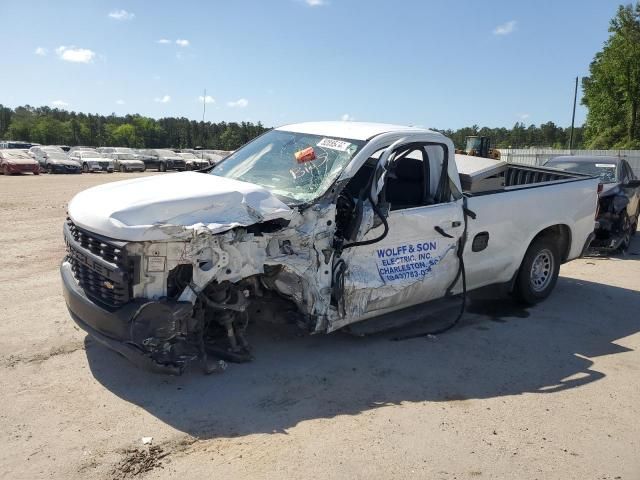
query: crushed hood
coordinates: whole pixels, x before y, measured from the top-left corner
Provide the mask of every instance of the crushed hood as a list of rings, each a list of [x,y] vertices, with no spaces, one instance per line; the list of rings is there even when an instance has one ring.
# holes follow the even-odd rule
[[[69,204],[68,211],[71,220],[78,226],[111,238],[128,241],[147,241],[183,238],[191,235],[191,229],[206,228],[212,233],[219,233],[238,226],[247,226],[269,220],[279,219],[290,220],[293,212],[290,208],[267,190],[257,185],[217,176],[193,172],[181,172],[147,177],[105,184],[88,189],[76,195]]]
[[[618,183],[605,183],[602,190],[599,194],[600,198],[607,197],[609,196],[618,194],[620,190],[620,184]]]

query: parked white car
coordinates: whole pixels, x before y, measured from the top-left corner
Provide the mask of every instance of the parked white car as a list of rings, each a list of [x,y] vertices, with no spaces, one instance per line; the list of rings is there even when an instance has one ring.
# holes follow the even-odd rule
[[[74,321],[96,339],[142,366],[170,373],[180,373],[189,361],[200,358],[209,371],[211,358],[239,361],[251,359],[245,334],[249,320],[293,319],[308,332],[326,333],[379,316],[396,322],[423,317],[435,301],[487,286],[503,286],[529,305],[549,297],[555,285],[561,264],[580,256],[593,237],[599,179],[586,175],[465,156],[455,157],[453,143],[440,133],[417,128],[352,122],[320,122],[289,125],[271,130],[236,151],[206,174],[189,172],[104,184],[79,193],[70,203],[63,234],[69,251],[61,266],[64,296]],[[91,249],[94,242],[101,242],[100,250]]]
[[[105,154],[110,158],[114,160],[114,167],[116,171],[123,172],[132,172],[136,171],[140,172],[144,172],[146,169],[145,163],[135,154],[131,153],[121,153],[118,152],[114,153]]]
[[[114,161],[106,157],[94,150],[74,150],[69,155],[70,159],[78,162],[81,166],[84,173],[95,172],[104,172],[113,173],[114,169]]]
[[[184,159],[186,166],[186,170],[198,170],[209,167],[210,165],[209,161],[202,156],[200,157],[193,153],[189,152],[180,152],[176,154]]]

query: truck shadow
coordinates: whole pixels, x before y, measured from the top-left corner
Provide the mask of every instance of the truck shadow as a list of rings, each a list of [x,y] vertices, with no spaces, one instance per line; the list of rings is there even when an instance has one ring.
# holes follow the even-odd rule
[[[252,363],[230,365],[224,374],[204,376],[197,369],[181,377],[155,375],[138,369],[114,353],[91,341],[86,342],[87,357],[94,377],[115,395],[140,407],[178,430],[200,438],[232,437],[257,433],[281,433],[305,420],[356,414],[382,406],[404,402],[436,402],[472,400],[527,393],[548,394],[582,386],[604,378],[590,358],[630,351],[614,342],[640,330],[640,295],[635,291],[601,284],[561,277],[551,298],[526,313],[512,305],[508,310],[500,306],[492,311],[489,300],[466,314],[459,327],[436,338],[420,338],[399,342],[389,341],[398,332],[356,337],[341,333],[313,336],[301,335],[294,326],[255,326],[249,331],[256,358]],[[431,328],[445,318],[424,321],[423,328]]]

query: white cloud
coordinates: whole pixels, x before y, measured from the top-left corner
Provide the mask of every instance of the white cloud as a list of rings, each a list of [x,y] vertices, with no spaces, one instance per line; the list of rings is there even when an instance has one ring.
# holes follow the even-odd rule
[[[525,120],[529,118],[530,116],[530,114],[528,113],[519,113],[518,116],[521,120]]]
[[[52,105],[56,107],[66,107],[70,104],[62,100],[55,100],[51,102],[51,106]]]
[[[121,99],[117,99],[115,103],[119,105],[124,105],[125,103],[125,101]]]
[[[156,41],[158,42],[155,43],[162,44],[168,44],[172,43],[171,40],[163,38]]]
[[[96,55],[96,53],[91,50],[82,48],[77,48],[73,46],[68,47],[66,46],[59,46],[55,51],[59,58],[65,61],[73,62],[78,63],[91,63]]]
[[[228,102],[227,103],[228,106],[234,108],[243,108],[247,107],[249,103],[247,99],[243,98],[241,98],[236,101],[232,101]]]
[[[199,102],[203,102],[207,104],[215,103],[215,99],[212,96],[208,95],[206,96],[199,96],[198,99]]]
[[[317,7],[327,5],[327,2],[324,0],[305,0],[305,2],[308,6],[313,7]]]
[[[160,103],[167,103],[171,101],[171,97],[169,95],[165,95],[163,96],[154,98],[154,101]]]
[[[136,15],[123,9],[119,10],[115,10],[109,13],[108,16],[113,19],[120,21],[123,21],[132,20],[135,16]]]
[[[342,121],[354,121],[355,119],[354,117],[347,113],[346,113],[342,115],[341,118]]]
[[[514,19],[503,24],[498,26],[493,30],[493,34],[496,35],[508,35],[515,31],[517,23]]]
[[[182,47],[186,47],[190,45],[190,43],[188,40],[184,39],[178,39],[174,42],[179,46]]]
[[[34,52],[37,55],[42,56],[46,56],[47,54],[48,53],[46,48],[41,47],[37,47]]]

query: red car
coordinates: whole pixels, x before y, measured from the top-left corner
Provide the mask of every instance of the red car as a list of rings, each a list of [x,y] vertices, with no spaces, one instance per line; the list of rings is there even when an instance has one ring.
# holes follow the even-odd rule
[[[5,175],[9,175],[17,173],[24,173],[31,172],[35,175],[39,175],[40,169],[39,164],[24,151],[12,149],[0,150],[0,171]]]

